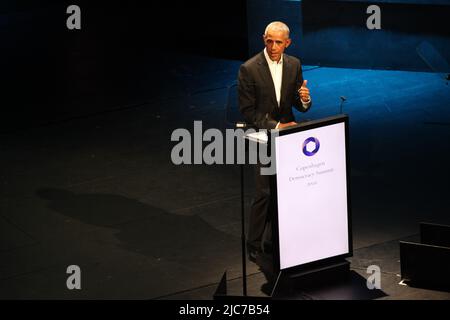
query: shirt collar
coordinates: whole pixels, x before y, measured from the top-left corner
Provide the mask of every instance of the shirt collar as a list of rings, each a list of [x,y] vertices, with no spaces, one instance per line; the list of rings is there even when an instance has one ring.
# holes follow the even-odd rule
[[[267,52],[267,50],[268,49],[264,48],[264,55],[268,64],[269,65],[273,64],[282,65],[283,61],[283,58],[284,54],[282,54],[279,62],[274,62],[276,61],[271,60]]]

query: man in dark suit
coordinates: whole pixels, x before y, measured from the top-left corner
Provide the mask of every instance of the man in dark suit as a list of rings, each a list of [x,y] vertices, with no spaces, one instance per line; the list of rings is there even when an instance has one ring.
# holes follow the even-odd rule
[[[264,50],[241,65],[238,77],[238,93],[240,110],[247,123],[261,129],[280,129],[296,124],[292,110],[292,106],[302,112],[306,112],[311,106],[311,100],[307,84],[302,75],[301,63],[297,58],[284,54],[284,50],[292,43],[289,37],[289,29],[284,23],[276,21],[268,25],[263,36],[265,46]],[[268,212],[270,199],[269,177],[260,173],[261,165],[256,165],[256,194],[252,204],[247,239],[247,248],[249,259],[255,262],[257,253],[270,251],[271,240],[270,236],[263,241],[263,237],[266,226],[270,226],[272,214]]]

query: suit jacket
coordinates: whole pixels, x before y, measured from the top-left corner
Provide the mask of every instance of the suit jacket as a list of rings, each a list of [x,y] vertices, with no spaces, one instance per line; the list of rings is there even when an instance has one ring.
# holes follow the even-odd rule
[[[301,112],[305,112],[311,107],[311,101],[308,105],[304,106],[299,96],[298,91],[303,82],[302,70],[300,61],[295,57],[283,54],[283,67],[280,106],[277,104],[275,89],[269,67],[263,51],[241,65],[238,77],[238,90],[239,108],[244,117],[246,122],[258,128],[269,129],[274,129],[278,122],[285,122],[296,121],[292,111],[292,105]]]

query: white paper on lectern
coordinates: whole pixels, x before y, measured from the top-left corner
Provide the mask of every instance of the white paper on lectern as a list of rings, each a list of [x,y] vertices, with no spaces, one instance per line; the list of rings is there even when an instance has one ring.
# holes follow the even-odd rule
[[[246,134],[246,138],[247,138],[250,140],[262,143],[267,143],[268,141],[268,136],[266,132],[264,131],[257,131],[259,132],[254,132]]]
[[[349,253],[348,232],[347,192],[346,169],[345,131],[344,122],[327,126],[281,136],[275,138],[277,173],[278,222],[280,258],[280,270],[335,256]],[[316,138],[320,146],[314,155],[308,157],[303,151],[303,144],[307,138]],[[315,143],[307,145],[307,151],[312,152],[315,148]]]

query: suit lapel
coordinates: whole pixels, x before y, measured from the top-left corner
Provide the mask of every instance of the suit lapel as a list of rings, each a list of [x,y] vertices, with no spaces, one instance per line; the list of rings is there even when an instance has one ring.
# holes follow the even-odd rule
[[[275,89],[272,77],[270,71],[270,70],[263,52],[261,52],[258,64],[259,64],[259,72],[263,82],[268,84],[268,88],[270,88],[270,94],[272,102],[276,107],[277,105]]]
[[[280,102],[280,107],[282,106],[284,101],[285,101],[287,88],[287,85],[289,77],[289,60],[285,54],[283,54],[283,66],[282,81],[281,85]]]

